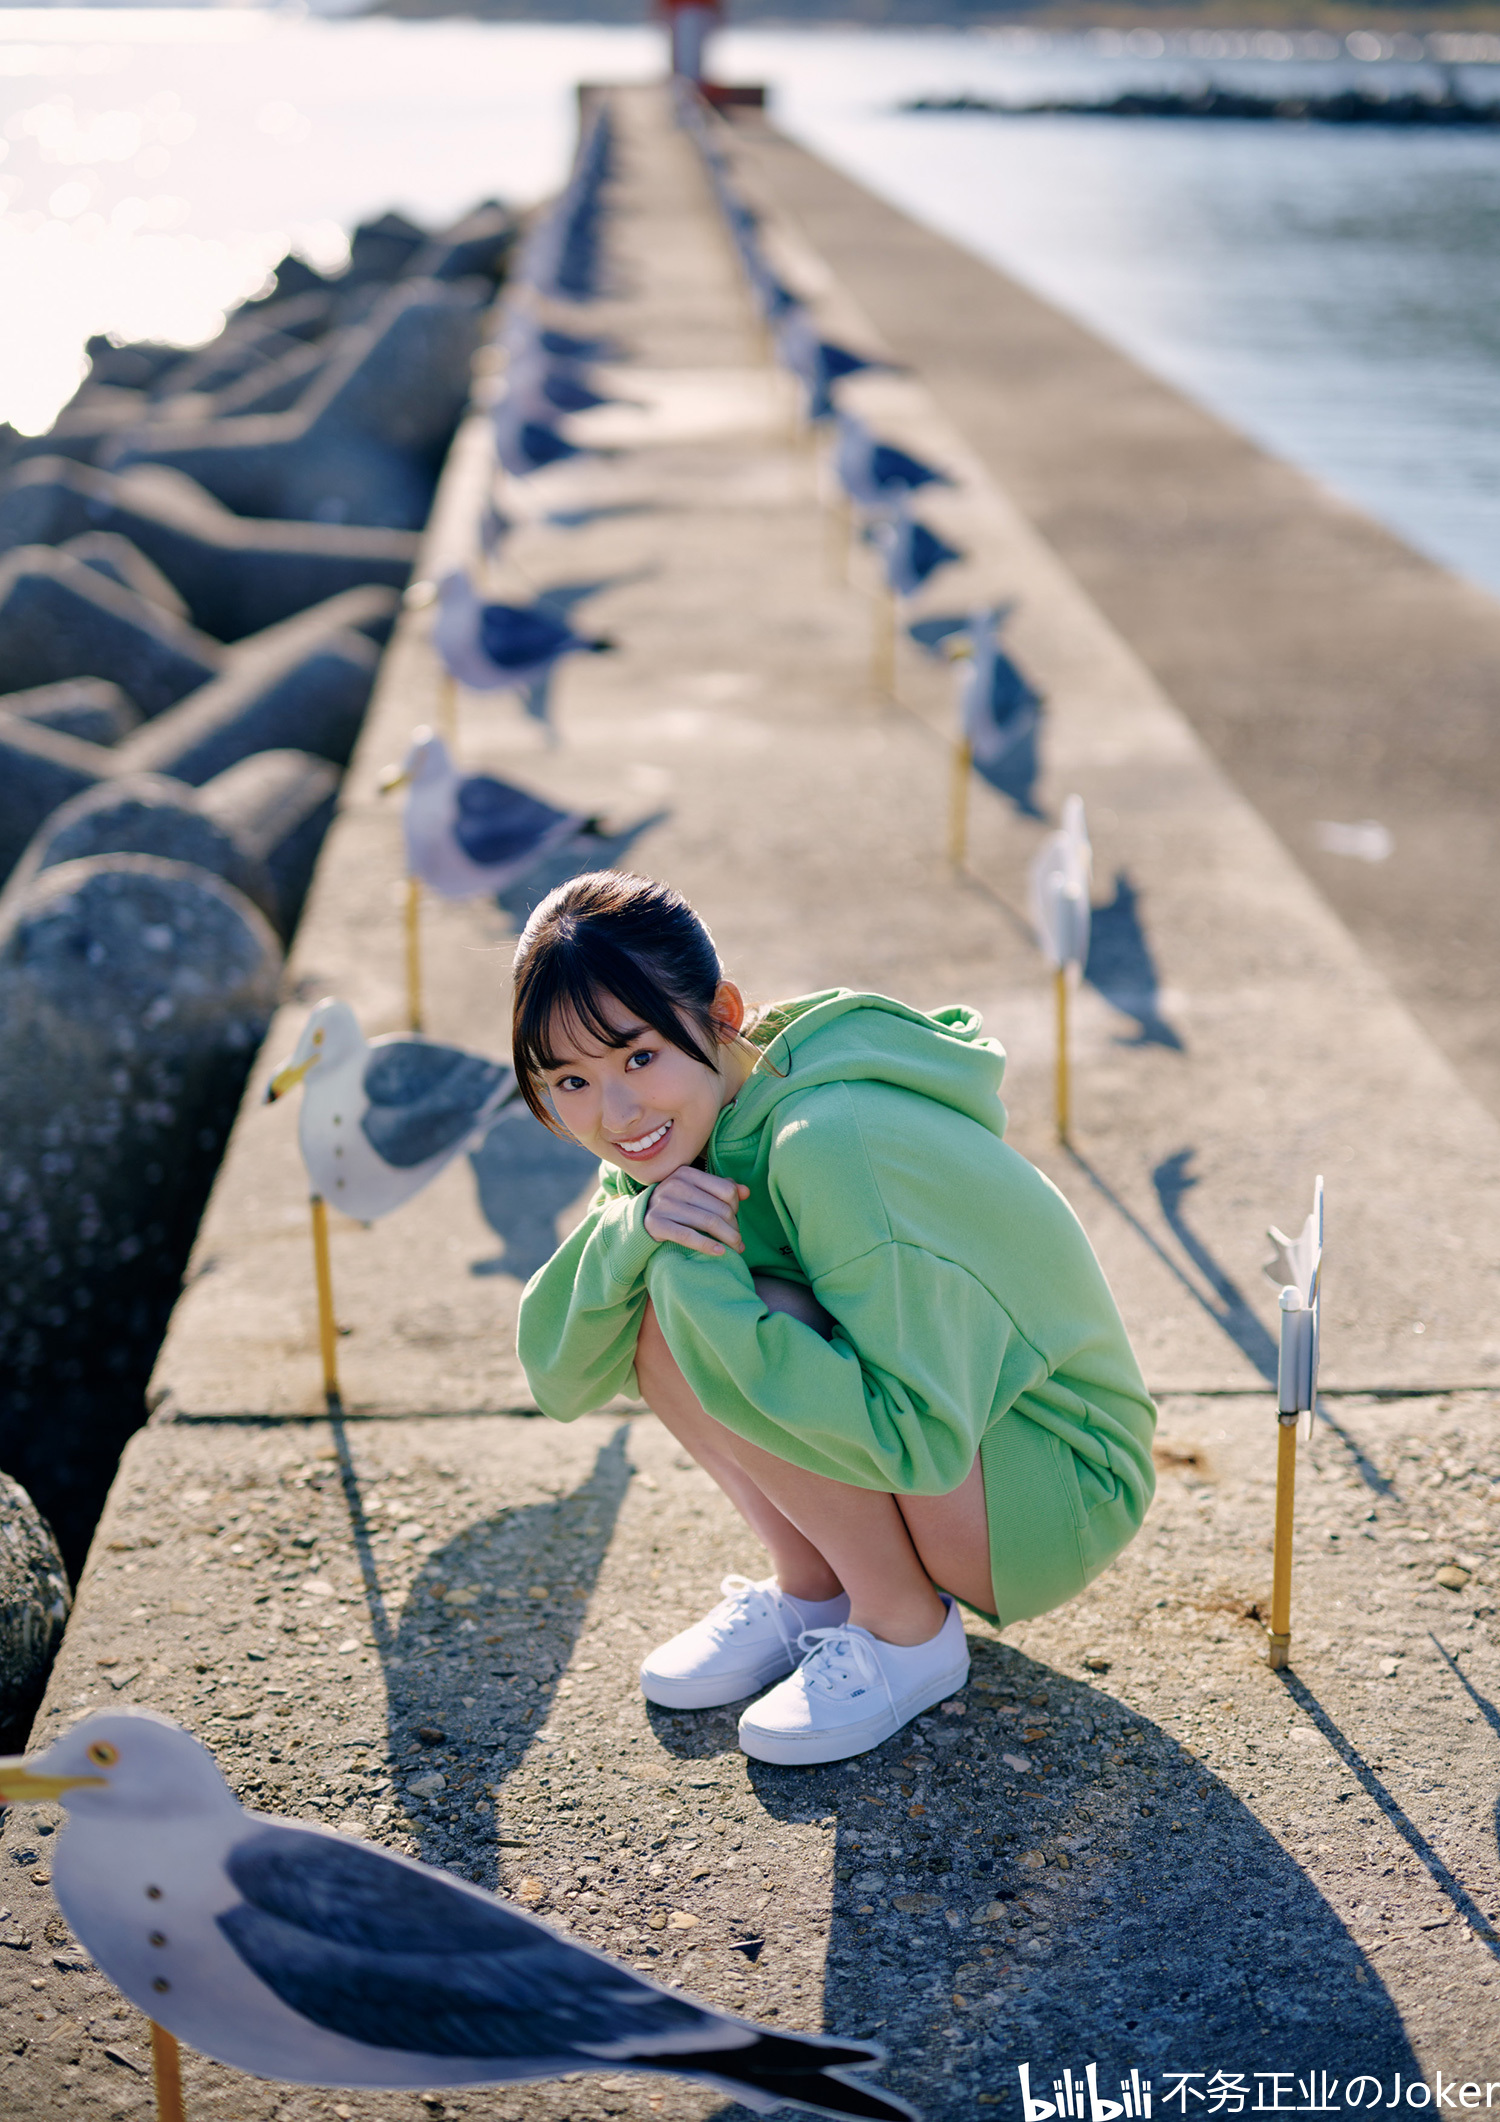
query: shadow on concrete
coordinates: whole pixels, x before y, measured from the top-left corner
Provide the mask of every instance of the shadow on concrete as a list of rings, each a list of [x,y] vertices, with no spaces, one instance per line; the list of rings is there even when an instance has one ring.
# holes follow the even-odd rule
[[[1154,956],[1140,919],[1138,894],[1126,871],[1116,872],[1113,900],[1092,910],[1090,941],[1084,977],[1112,1007],[1137,1023],[1136,1037],[1119,1042],[1128,1046],[1156,1045],[1182,1052],[1183,1039],[1161,1014],[1159,981]]]
[[[543,520],[551,526],[568,529],[584,528],[598,522],[661,512],[661,504],[647,501],[634,501],[550,511]],[[546,592],[545,596],[551,601],[552,593]]]
[[[1216,1302],[1199,1301],[1269,1383],[1277,1377],[1278,1351],[1276,1342],[1249,1305],[1240,1288],[1189,1225],[1182,1211],[1183,1200],[1201,1182],[1190,1168],[1196,1150],[1187,1147],[1159,1163],[1150,1174],[1164,1218],[1185,1253],[1207,1283]]]
[[[1287,1692],[1331,1746],[1396,1833],[1405,1841],[1433,1881],[1494,1960],[1500,1961],[1500,1935],[1469,1892],[1400,1805],[1375,1772],[1302,1680],[1293,1671],[1285,1670],[1276,1675]],[[1477,1693],[1434,1634],[1429,1637],[1451,1671],[1472,1698],[1493,1728],[1500,1732],[1500,1714]]]
[[[574,1141],[555,1136],[521,1105],[505,1109],[470,1156],[481,1212],[502,1243],[500,1255],[472,1262],[469,1271],[474,1276],[507,1275],[525,1282],[558,1249],[557,1219],[598,1176],[598,1160]]]
[[[1162,1163],[1153,1174],[1164,1214],[1195,1264],[1209,1263],[1205,1271],[1221,1301],[1213,1303],[1102,1175],[1076,1147],[1068,1143],[1065,1153],[1087,1180],[1129,1226],[1190,1297],[1231,1338],[1268,1382],[1276,1380],[1277,1349],[1269,1334],[1249,1309],[1237,1288],[1212,1259],[1207,1250],[1180,1218],[1180,1196],[1197,1182],[1184,1168],[1195,1152],[1188,1148]],[[1233,1304],[1224,1299],[1219,1283],[1233,1294]]]
[[[1133,2066],[1157,2078],[1180,2071],[1243,2072],[1252,2098],[1257,2070],[1421,2074],[1378,1972],[1312,1883],[1254,1814],[1150,1720],[1002,1644],[976,1640],[964,1715],[930,1714],[856,1762],[799,1771],[751,1764],[751,1783],[766,1810],[783,1821],[837,1820],[836,1877],[825,1986],[824,2024],[881,2041],[893,2057],[883,2082],[919,2103],[928,2122],[972,2122],[977,2092],[1014,2094],[1016,2064],[1028,2061],[1043,2093],[1062,2065],[1098,2062],[1102,2094]],[[681,1759],[711,1758],[735,1745],[732,1711],[652,1716],[660,1740]],[[774,1899],[766,1911],[768,1953],[778,1927]]]
[[[388,1698],[388,1752],[398,1786],[426,1773],[442,1774],[444,1787],[424,1800],[397,1792],[423,1861],[448,1866],[492,1890],[498,1886],[498,1852],[491,1809],[475,1812],[483,1791],[513,1769],[547,1712],[576,1644],[629,1479],[626,1450],[630,1424],[623,1422],[599,1453],[589,1478],[570,1492],[478,1522],[424,1560],[393,1629],[380,1584],[343,1421],[333,1424],[343,1485]]]
[[[497,896],[497,904],[510,915],[519,931],[532,912],[551,891],[571,877],[589,871],[622,867],[638,837],[670,817],[670,812],[658,811],[615,833],[596,831],[583,833],[545,857],[533,870]]]
[[[973,770],[976,775],[1009,800],[1022,815],[1039,820],[1046,816],[1036,801],[1036,786],[1040,769],[1037,737],[1041,726],[1041,710],[1033,707],[1016,717],[1016,732],[998,758],[986,764],[975,758]]]

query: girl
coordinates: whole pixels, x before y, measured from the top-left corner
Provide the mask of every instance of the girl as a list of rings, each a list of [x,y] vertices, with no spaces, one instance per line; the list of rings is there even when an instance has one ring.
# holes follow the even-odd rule
[[[966,1682],[968,1661],[959,1600],[1006,1624],[1073,1597],[1137,1532],[1151,1497],[1154,1412],[1099,1265],[1063,1197],[1003,1139],[1002,1050],[963,1006],[926,1014],[879,995],[832,989],[749,1016],[701,920],[672,888],[622,873],[590,873],[560,886],[531,915],[516,952],[512,1056],[522,1091],[535,1115],[601,1156],[601,1187],[582,1223],[523,1292],[518,1351],[542,1411],[568,1421],[634,1388],[734,1504],[775,1564],[770,1578],[725,1578],[721,1604],[646,1659],[640,1678],[648,1700],[677,1709],[725,1705],[773,1686],[740,1717],[740,1745],[755,1758],[780,1763],[831,1762],[865,1752]]]

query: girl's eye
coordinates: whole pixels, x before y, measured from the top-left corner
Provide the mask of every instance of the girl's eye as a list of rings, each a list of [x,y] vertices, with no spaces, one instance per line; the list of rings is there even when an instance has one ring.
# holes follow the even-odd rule
[[[571,1075],[560,1079],[555,1086],[555,1090],[564,1091],[576,1090],[586,1087],[585,1080],[581,1076]]]
[[[654,1058],[652,1050],[638,1050],[630,1055],[625,1064],[627,1071],[637,1069],[638,1064],[642,1066],[647,1065]]]

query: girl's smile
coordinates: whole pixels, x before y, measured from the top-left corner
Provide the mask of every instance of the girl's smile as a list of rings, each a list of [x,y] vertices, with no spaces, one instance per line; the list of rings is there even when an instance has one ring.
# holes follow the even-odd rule
[[[611,997],[603,997],[599,1007],[615,1038],[608,1045],[581,1026],[564,1021],[555,1027],[551,1043],[554,1061],[543,1074],[557,1119],[583,1147],[650,1185],[702,1156],[721,1110],[740,1090],[755,1057],[729,1042],[718,1047],[719,1067],[711,1069],[636,1019]],[[722,984],[715,999],[714,1018],[727,1041],[744,1021],[744,1000],[730,982]]]

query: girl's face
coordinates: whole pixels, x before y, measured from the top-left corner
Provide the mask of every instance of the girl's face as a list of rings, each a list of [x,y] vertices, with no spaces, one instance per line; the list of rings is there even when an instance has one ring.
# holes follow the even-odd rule
[[[646,1184],[662,1180],[702,1154],[721,1109],[735,1096],[749,1070],[739,1047],[723,1047],[719,1067],[710,1069],[636,1019],[611,997],[605,997],[600,1012],[624,1043],[616,1047],[604,1046],[582,1028],[566,1021],[554,1027],[551,1044],[559,1064],[543,1073],[557,1119],[583,1147]],[[738,989],[726,981],[717,990],[712,1014],[728,1036],[744,1022],[745,1005]]]

